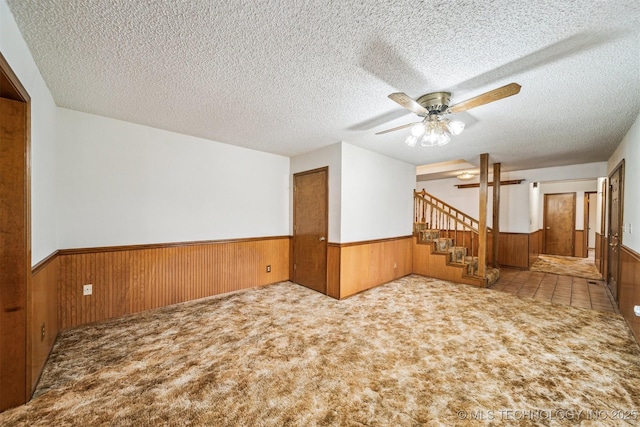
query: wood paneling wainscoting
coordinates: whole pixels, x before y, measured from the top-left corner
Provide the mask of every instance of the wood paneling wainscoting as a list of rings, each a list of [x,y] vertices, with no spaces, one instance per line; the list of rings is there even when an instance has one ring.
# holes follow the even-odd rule
[[[30,388],[29,395],[34,392],[40,376],[59,331],[58,311],[59,307],[59,258],[55,252],[32,268],[31,297],[29,307],[30,319],[28,332],[30,345],[28,349],[30,364],[27,371],[28,384]]]
[[[401,237],[340,244],[328,243],[328,283],[327,294],[335,298],[342,299],[368,289],[412,273],[412,236],[403,236]]]
[[[414,236],[412,240],[413,248],[412,259],[413,257],[413,273],[425,276],[438,278],[443,280],[447,280],[459,283],[465,283],[477,286],[483,286],[481,279],[477,280],[472,278],[466,277],[465,272],[466,268],[462,267],[450,267],[447,263],[447,257],[442,254],[432,254],[435,245],[429,244],[418,243],[418,237]]]
[[[584,240],[584,230],[575,230],[574,235],[574,257],[587,257],[588,253],[585,253]]]
[[[543,236],[542,230],[538,230],[528,234],[528,267],[529,269],[539,257],[540,252],[542,247],[542,234]]]
[[[84,324],[164,306],[223,293],[289,280],[290,236],[262,238],[201,242],[62,250],[58,251],[59,273],[59,320],[61,330]],[[83,296],[83,286],[87,284],[93,284],[93,293],[89,296]],[[266,265],[271,265],[271,272],[266,272]]]
[[[640,305],[640,254],[623,245],[620,245],[620,269],[619,292],[618,296],[620,312],[626,320],[630,327],[638,343],[640,344],[640,317],[635,317],[633,309],[634,305]]]
[[[597,268],[600,273],[603,273],[603,269],[602,262],[603,261],[602,256],[603,251],[602,244],[603,240],[601,234],[597,232],[595,232],[595,242],[594,261]]]
[[[501,232],[500,235],[498,264],[502,266],[508,266],[520,268],[529,268],[530,249],[529,246],[529,234],[521,233],[507,233]]]

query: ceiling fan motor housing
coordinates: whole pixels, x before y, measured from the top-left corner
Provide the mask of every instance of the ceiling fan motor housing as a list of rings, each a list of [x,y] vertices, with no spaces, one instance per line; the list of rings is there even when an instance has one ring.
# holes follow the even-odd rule
[[[450,100],[451,93],[447,92],[436,92],[423,95],[416,100],[417,103],[421,105],[428,110],[430,115],[443,113],[448,108]]]

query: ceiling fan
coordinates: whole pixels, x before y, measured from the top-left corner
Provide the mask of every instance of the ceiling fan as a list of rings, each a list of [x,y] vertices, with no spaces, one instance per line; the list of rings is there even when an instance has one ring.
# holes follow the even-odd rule
[[[421,138],[421,146],[441,146],[450,142],[450,136],[459,134],[464,130],[465,124],[460,121],[450,120],[441,116],[458,113],[508,97],[519,93],[521,86],[516,83],[511,83],[501,87],[453,105],[449,107],[451,92],[436,92],[423,95],[415,100],[402,92],[392,93],[388,97],[408,110],[425,119],[421,121],[407,124],[375,133],[376,135],[383,134],[402,129],[412,126],[411,133],[404,142],[413,148]]]

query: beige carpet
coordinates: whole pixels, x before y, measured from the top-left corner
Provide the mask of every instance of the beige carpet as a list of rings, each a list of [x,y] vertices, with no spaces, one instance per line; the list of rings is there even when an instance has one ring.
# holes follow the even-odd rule
[[[590,279],[598,280],[602,280],[602,276],[595,265],[593,258],[588,258],[570,257],[551,255],[541,255],[530,268],[531,271],[535,271]]]
[[[487,425],[469,418],[493,418],[494,425],[637,425],[640,407],[640,350],[620,315],[520,299],[504,293],[410,275],[340,302],[289,282],[164,308],[67,331],[59,337],[42,378],[37,397],[27,404],[0,414],[0,425],[59,426],[137,425],[280,426],[356,426]],[[609,423],[622,410],[632,421]]]

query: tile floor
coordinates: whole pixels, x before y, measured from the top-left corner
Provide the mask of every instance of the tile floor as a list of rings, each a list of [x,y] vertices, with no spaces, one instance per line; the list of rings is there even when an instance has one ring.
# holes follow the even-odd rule
[[[563,276],[547,273],[506,268],[502,267],[500,271],[500,279],[490,288],[522,297],[545,301],[553,303],[610,312],[619,312],[606,285],[603,281],[567,276]]]

